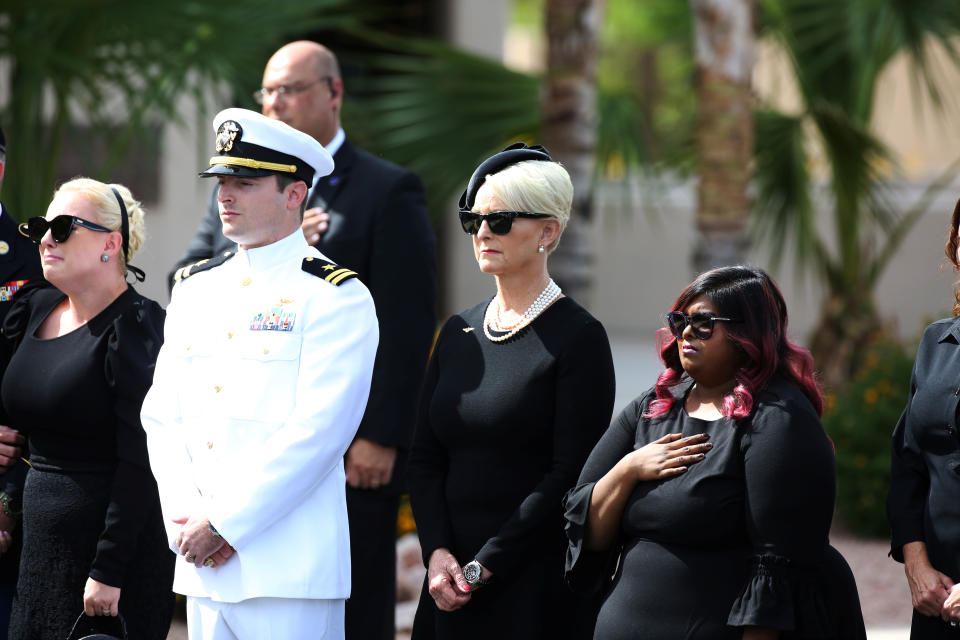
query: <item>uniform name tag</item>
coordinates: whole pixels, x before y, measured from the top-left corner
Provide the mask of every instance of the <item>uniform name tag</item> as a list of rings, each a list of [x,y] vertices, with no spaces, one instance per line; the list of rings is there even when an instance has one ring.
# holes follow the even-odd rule
[[[15,280],[13,281],[9,281],[0,286],[0,302],[11,301],[15,293],[29,281],[25,280]]]
[[[296,313],[292,311],[287,310],[282,306],[278,306],[265,313],[258,313],[252,320],[249,328],[253,331],[292,331],[295,323]]]

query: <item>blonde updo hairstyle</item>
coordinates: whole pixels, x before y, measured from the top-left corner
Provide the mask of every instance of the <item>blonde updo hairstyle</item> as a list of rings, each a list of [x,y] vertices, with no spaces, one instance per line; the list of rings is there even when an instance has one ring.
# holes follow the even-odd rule
[[[94,206],[97,214],[97,220],[90,221],[121,233],[122,223],[122,215],[119,204],[112,188],[116,190],[122,198],[128,214],[129,246],[128,255],[123,255],[122,247],[119,256],[119,265],[121,272],[127,272],[127,261],[132,258],[143,244],[145,239],[144,211],[140,202],[134,199],[129,189],[121,184],[106,184],[90,178],[78,177],[63,184],[54,194],[54,200],[62,193],[79,193]]]
[[[524,160],[485,177],[484,184],[489,184],[493,191],[508,210],[550,214],[560,222],[560,229],[554,242],[546,248],[548,253],[553,252],[557,246],[570,217],[573,195],[573,186],[568,173],[559,163],[536,160]]]

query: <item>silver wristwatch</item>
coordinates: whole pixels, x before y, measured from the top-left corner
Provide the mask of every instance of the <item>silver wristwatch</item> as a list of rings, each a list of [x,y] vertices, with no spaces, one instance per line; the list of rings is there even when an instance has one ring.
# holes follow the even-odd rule
[[[474,590],[489,583],[490,582],[482,579],[483,566],[475,559],[463,566],[463,575],[466,581],[470,586]]]

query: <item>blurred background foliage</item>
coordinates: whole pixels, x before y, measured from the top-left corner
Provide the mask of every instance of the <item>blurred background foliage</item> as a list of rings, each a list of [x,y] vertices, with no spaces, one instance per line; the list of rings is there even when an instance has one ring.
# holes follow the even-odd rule
[[[134,148],[134,155],[157,154],[157,146],[143,145],[144,137],[161,122],[178,121],[193,114],[179,113],[180,97],[185,93],[205,98],[211,89],[236,86],[250,69],[262,70],[263,62],[295,24],[304,29],[347,27],[357,21],[344,0],[291,0],[275,4],[266,12],[261,1],[237,0],[226,11],[221,3],[175,0],[160,3],[118,0],[6,0],[0,8],[0,59],[6,66],[9,82],[5,95],[0,96],[0,119],[6,133],[8,173],[4,176],[3,201],[20,219],[43,214],[64,161],[72,152],[86,158],[84,174],[107,179]],[[89,132],[78,140],[95,141],[97,147],[66,150],[64,144],[79,127]],[[102,150],[94,160],[89,153],[93,148]]]
[[[834,445],[837,459],[838,485],[836,508],[836,521],[851,533],[871,537],[885,537],[890,534],[885,510],[890,474],[890,435],[902,412],[908,396],[914,351],[889,339],[869,345],[863,369],[839,396],[827,395],[824,426]]]

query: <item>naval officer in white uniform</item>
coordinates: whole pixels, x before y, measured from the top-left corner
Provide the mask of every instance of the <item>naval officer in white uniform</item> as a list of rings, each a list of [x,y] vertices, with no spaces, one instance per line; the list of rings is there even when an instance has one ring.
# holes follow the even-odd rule
[[[172,549],[179,555],[173,591],[186,595],[190,640],[343,639],[344,601],[350,594],[350,559],[343,457],[357,430],[367,401],[378,337],[377,321],[371,297],[354,272],[335,265],[307,243],[300,229],[303,202],[315,176],[330,174],[334,163],[325,149],[310,136],[250,110],[226,109],[214,118],[217,154],[201,175],[219,180],[218,205],[225,235],[239,244],[239,249],[179,270],[167,314],[164,344],[158,359],[153,384],[143,404],[142,417]]]

